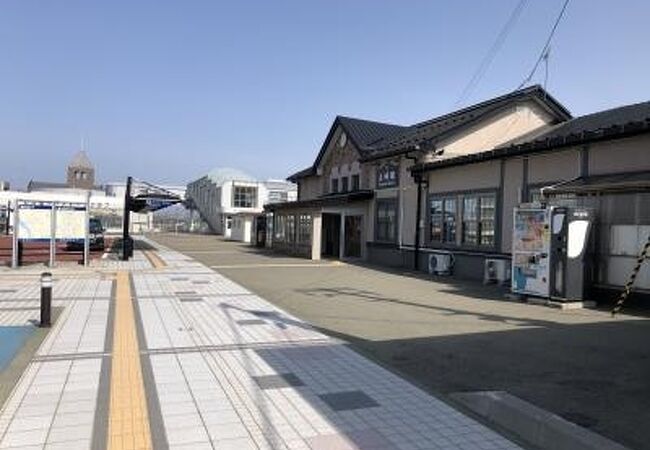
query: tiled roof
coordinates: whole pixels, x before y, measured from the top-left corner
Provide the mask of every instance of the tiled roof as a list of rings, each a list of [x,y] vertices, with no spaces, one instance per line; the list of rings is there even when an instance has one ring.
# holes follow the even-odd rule
[[[378,142],[389,140],[405,132],[409,128],[404,126],[367,120],[342,116],[338,116],[338,120],[343,127],[362,153],[373,150]]]
[[[433,142],[474,123],[492,113],[501,110],[514,102],[518,102],[527,99],[534,99],[554,116],[556,121],[561,122],[571,118],[569,111],[538,85],[523,89],[498,97],[411,126],[403,133],[391,139],[377,143],[366,159],[374,159],[402,152],[406,149],[411,149],[418,145]]]
[[[456,166],[511,156],[550,150],[575,145],[598,141],[620,138],[650,132],[650,101],[606,110],[578,117],[557,125],[534,137],[529,137],[492,150],[454,157],[416,165],[411,169],[416,172],[420,172],[445,167]]]
[[[619,107],[590,114],[578,117],[555,126],[535,139],[540,140],[556,138],[561,136],[578,135],[587,132],[593,133],[614,126],[621,126],[635,122],[644,122],[650,119],[650,101]]]
[[[556,122],[562,122],[572,117],[569,111],[549,94],[539,84],[516,91],[440,116],[410,126],[406,126],[341,116],[337,116],[327,136],[313,165],[291,175],[287,179],[292,181],[316,174],[316,169],[325,152],[328,143],[338,125],[342,126],[359,151],[361,160],[371,160],[405,153],[414,149],[416,145],[428,144],[433,142],[474,123],[490,114],[509,106],[513,103],[529,99],[533,99],[553,116]]]

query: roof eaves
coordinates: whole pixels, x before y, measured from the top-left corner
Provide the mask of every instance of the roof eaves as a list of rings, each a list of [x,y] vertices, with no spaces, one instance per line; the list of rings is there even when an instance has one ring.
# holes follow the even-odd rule
[[[650,132],[650,117],[643,121],[629,122],[623,125],[615,125],[597,130],[586,130],[581,133],[573,133],[563,136],[555,136],[548,138],[542,138],[518,144],[513,144],[507,147],[500,147],[495,149],[427,163],[416,164],[408,169],[413,173],[419,173],[449,167],[464,165],[506,157],[521,156],[519,155],[553,150],[575,145],[608,140],[619,139]]]
[[[410,127],[410,131],[400,136],[401,141],[395,140],[384,147],[378,149],[372,154],[367,155],[363,160],[368,161],[399,155],[414,150],[415,146],[428,139],[417,137],[416,132],[436,123],[440,123],[470,114],[470,118],[455,125],[430,138],[431,143],[439,141],[472,125],[484,119],[488,116],[504,109],[513,101],[519,102],[528,99],[532,99],[554,116],[561,123],[573,117],[567,109],[539,85],[535,85],[530,87],[481,102],[474,105],[421,122]],[[471,116],[471,112],[486,108],[475,116]]]

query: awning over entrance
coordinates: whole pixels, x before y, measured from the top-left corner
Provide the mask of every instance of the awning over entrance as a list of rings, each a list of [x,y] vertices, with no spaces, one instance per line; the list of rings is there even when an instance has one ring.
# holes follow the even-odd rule
[[[650,171],[644,171],[642,172],[636,172],[608,175],[599,175],[588,177],[582,177],[566,182],[543,188],[543,194],[550,197],[551,196],[567,194],[576,194],[580,195],[608,193],[650,191]]]
[[[287,209],[306,208],[315,208],[345,205],[361,201],[372,199],[374,195],[374,191],[370,190],[361,190],[345,193],[331,194],[308,200],[297,201],[271,204],[265,206],[266,211],[278,211]]]

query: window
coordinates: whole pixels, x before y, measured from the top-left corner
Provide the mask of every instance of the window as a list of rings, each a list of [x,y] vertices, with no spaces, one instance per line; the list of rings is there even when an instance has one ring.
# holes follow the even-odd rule
[[[462,225],[462,242],[468,245],[495,246],[496,208],[496,194],[478,194],[465,196],[463,200]]]
[[[274,220],[274,226],[275,234],[274,239],[279,242],[283,242],[285,238],[285,230],[286,216],[282,215],[275,215]]]
[[[479,214],[480,224],[479,245],[486,246],[495,246],[495,228],[496,206],[496,199],[494,195],[485,195],[480,197],[479,202]]]
[[[360,178],[359,174],[354,174],[356,175],[352,175],[351,180],[351,189],[352,191],[356,191],[360,189]]]
[[[287,215],[286,218],[286,228],[285,241],[288,243],[294,243],[296,235],[296,215]]]
[[[376,201],[376,226],[375,237],[377,241],[389,242],[393,242],[396,240],[397,228],[397,203],[396,199],[384,199]]]
[[[476,245],[478,242],[478,201],[478,197],[472,196],[463,198],[462,227],[462,240],[463,244]]]
[[[434,242],[456,243],[456,222],[457,200],[453,197],[446,198],[430,199],[430,240]]]
[[[300,214],[298,224],[298,242],[302,244],[311,244],[311,236],[312,218],[310,214]]]
[[[256,206],[257,187],[248,186],[234,186],[233,197],[233,206],[240,208],[252,208]]]
[[[442,242],[443,230],[443,219],[444,215],[443,210],[443,201],[440,199],[431,199],[430,202],[430,215],[429,236],[431,241],[438,242]]]
[[[333,178],[331,181],[331,193],[337,193],[338,191],[338,178]]]
[[[347,192],[349,187],[349,178],[347,177],[342,177],[341,180],[341,191],[343,192]]]

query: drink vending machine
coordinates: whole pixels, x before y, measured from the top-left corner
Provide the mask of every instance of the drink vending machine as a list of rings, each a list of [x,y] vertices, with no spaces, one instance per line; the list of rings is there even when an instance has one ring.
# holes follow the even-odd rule
[[[512,254],[512,283],[511,288],[514,293],[563,300],[583,300],[591,279],[592,268],[590,255],[592,230],[594,221],[594,211],[587,208],[580,208],[553,206],[545,207],[522,207],[514,209],[514,220]]]

